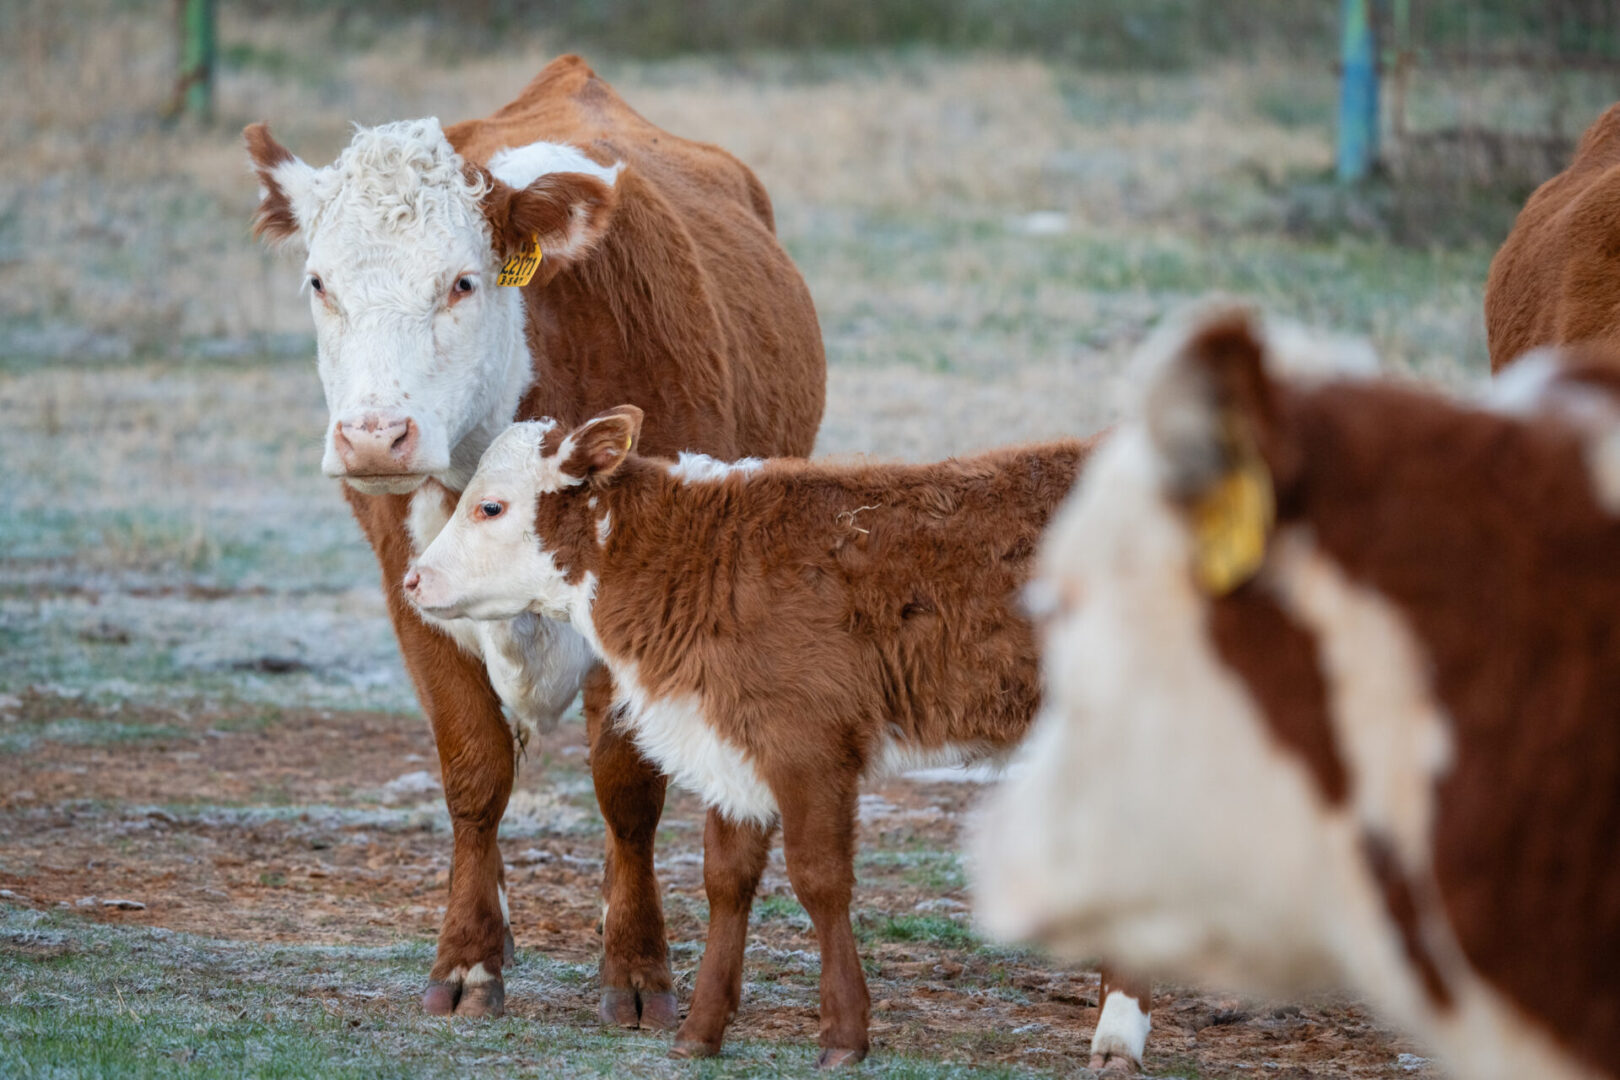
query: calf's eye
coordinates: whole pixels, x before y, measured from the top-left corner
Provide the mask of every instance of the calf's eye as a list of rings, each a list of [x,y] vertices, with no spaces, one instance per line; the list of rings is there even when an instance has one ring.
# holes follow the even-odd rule
[[[474,289],[474,282],[469,276],[462,276],[457,279],[454,288],[454,292],[458,294],[466,294],[471,293]]]
[[[476,507],[476,517],[480,520],[488,520],[499,516],[505,510],[505,505],[498,501],[483,501]]]

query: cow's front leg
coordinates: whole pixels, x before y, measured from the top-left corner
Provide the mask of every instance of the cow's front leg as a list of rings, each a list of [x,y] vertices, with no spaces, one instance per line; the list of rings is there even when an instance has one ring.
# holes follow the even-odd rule
[[[674,1029],[679,1019],[670,966],[659,888],[654,867],[654,841],[663,806],[667,781],[660,771],[642,756],[628,735],[611,722],[612,683],[605,668],[597,667],[586,680],[584,699],[590,747],[590,764],[597,800],[607,826],[603,892],[604,898],[601,1021],[631,1028]]]
[[[453,843],[449,899],[438,942],[437,957],[421,1002],[428,1013],[499,1017],[504,1011],[503,965],[508,955],[509,930],[497,833],[513,784],[515,767],[512,737],[479,662],[457,651],[440,657],[428,677],[430,685],[430,716],[439,751],[444,791],[452,825]]]
[[[1103,1072],[1135,1073],[1141,1069],[1147,1037],[1151,1027],[1151,984],[1146,980],[1127,976],[1105,964],[1101,972],[1099,992],[1099,1017],[1091,1048],[1090,1068]]]

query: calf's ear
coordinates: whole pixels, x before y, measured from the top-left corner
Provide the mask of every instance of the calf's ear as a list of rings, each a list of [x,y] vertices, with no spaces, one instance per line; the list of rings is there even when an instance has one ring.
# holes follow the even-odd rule
[[[307,215],[316,170],[298,158],[273,138],[267,124],[256,123],[244,128],[243,136],[252,166],[260,182],[260,202],[254,218],[253,234],[272,244],[285,243],[300,235],[301,219]]]
[[[544,259],[561,266],[584,258],[606,232],[619,197],[616,183],[611,185],[592,175],[565,172],[544,174],[523,189],[505,184],[480,166],[468,166],[481,177],[487,190],[482,205],[491,230],[496,256],[504,260],[527,250],[537,239]]]
[[[559,452],[565,454],[562,470],[567,474],[595,482],[606,481],[628,457],[640,432],[644,416],[643,410],[633,405],[622,405],[601,413],[584,423],[568,436]]]

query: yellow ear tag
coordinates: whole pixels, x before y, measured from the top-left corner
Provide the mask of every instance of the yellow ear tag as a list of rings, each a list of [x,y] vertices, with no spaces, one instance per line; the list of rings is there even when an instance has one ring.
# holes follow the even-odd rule
[[[528,248],[520,251],[503,265],[497,282],[499,286],[523,287],[531,282],[543,258],[537,234]]]
[[[1270,477],[1259,455],[1252,454],[1224,475],[1192,508],[1194,543],[1194,575],[1199,585],[1213,596],[1225,596],[1257,574],[1264,559],[1267,539],[1274,520],[1274,495]]]

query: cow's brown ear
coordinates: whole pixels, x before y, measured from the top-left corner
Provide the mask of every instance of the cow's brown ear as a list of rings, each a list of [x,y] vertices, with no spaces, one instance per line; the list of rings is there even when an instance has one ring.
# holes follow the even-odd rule
[[[1262,565],[1275,518],[1275,479],[1271,463],[1279,460],[1275,392],[1266,368],[1267,346],[1256,316],[1248,309],[1227,307],[1202,314],[1171,335],[1169,356],[1149,390],[1145,411],[1146,427],[1160,465],[1160,477],[1167,497],[1185,512],[1192,539],[1193,577],[1213,595],[1224,595],[1252,578]]]
[[[490,227],[497,256],[504,261],[524,251],[538,238],[543,259],[563,264],[584,258],[606,232],[618,200],[618,187],[588,174],[566,172],[545,174],[523,189],[515,188],[499,180],[479,166],[469,166],[481,175],[487,189],[482,205]]]
[[[1267,346],[1256,315],[1244,307],[1223,307],[1198,314],[1168,334],[1167,355],[1149,387],[1145,403],[1145,422],[1164,468],[1162,477],[1169,495],[1178,499],[1195,498],[1229,472],[1237,460],[1263,453],[1275,439],[1274,391],[1266,369]]]
[[[564,451],[567,455],[562,468],[565,473],[594,482],[603,482],[611,476],[629,456],[639,435],[644,417],[643,410],[633,405],[622,405],[599,414],[578,427],[564,442]]]
[[[273,139],[267,124],[257,123],[244,128],[243,136],[250,159],[261,186],[261,200],[253,222],[253,234],[273,244],[283,243],[299,236],[300,228],[297,206],[307,195],[315,170]]]

